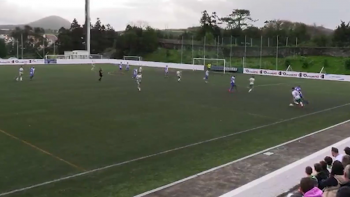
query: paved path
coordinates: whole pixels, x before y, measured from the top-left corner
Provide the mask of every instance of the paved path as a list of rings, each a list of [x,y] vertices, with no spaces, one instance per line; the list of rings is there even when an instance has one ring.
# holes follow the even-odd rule
[[[228,192],[263,176],[298,160],[346,138],[350,136],[350,123],[346,123],[305,138],[300,141],[292,142],[269,151],[275,154],[268,156],[264,154],[257,155],[205,174],[178,184],[150,194],[146,195],[146,197],[216,197]]]

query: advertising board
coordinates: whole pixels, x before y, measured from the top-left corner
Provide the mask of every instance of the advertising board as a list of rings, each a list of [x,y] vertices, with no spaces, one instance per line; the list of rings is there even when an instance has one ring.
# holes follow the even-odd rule
[[[42,59],[0,59],[0,65],[16,65],[33,64],[44,64],[44,60]]]

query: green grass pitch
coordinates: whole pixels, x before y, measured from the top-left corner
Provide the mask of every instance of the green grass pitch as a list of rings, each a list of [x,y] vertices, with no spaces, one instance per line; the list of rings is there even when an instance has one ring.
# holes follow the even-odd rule
[[[228,93],[231,74],[211,74],[209,84],[203,82],[203,72],[191,71],[183,71],[183,80],[179,83],[172,68],[170,77],[165,78],[163,69],[143,68],[142,92],[138,91],[131,72],[117,72],[117,67],[110,65],[97,65],[96,70],[101,66],[105,74],[102,82],[98,82],[97,72],[90,71],[90,65],[36,65],[36,75],[33,81],[29,81],[27,65],[23,82],[16,82],[14,79],[18,72],[18,66],[0,66],[0,73],[0,160],[0,194],[14,190],[72,175],[154,154],[238,132],[242,133],[147,158],[31,189],[5,196],[14,196],[59,197],[63,196],[76,197],[110,196],[129,197],[211,168],[283,142],[349,119],[350,83],[286,78],[256,76],[256,88],[248,94],[248,75],[236,74],[238,92]],[[291,87],[300,84],[310,104],[303,109],[288,106],[291,100]]]

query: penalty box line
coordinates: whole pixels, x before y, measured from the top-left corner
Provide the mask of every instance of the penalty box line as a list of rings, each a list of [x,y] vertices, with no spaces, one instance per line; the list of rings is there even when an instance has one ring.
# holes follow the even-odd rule
[[[336,109],[348,106],[350,105],[350,102],[345,104],[325,109],[318,111],[295,117],[260,126],[245,130],[214,138],[194,143],[183,146],[177,148],[171,149],[153,154],[118,163],[94,169],[68,176],[60,178],[30,186],[13,190],[8,192],[0,193],[0,196],[4,196],[20,192],[25,191],[43,186],[55,183],[74,178],[104,170],[111,168],[120,166],[131,163],[162,155],[184,149],[200,145],[219,140],[245,133],[265,128],[283,123],[299,119],[318,114]],[[143,194],[138,195],[138,197],[143,196],[152,192],[151,191]],[[171,184],[167,186],[164,186],[163,189],[170,186],[175,184]],[[196,176],[193,176],[185,179],[188,180]],[[181,181],[177,181],[176,184]],[[349,122],[346,121],[342,123]]]
[[[0,129],[0,133],[2,133],[7,136],[24,144],[30,147],[54,158],[55,159],[60,161],[74,168],[79,170],[80,171],[86,171],[85,169],[64,159],[52,153],[37,146],[27,141],[13,135],[5,131]]]

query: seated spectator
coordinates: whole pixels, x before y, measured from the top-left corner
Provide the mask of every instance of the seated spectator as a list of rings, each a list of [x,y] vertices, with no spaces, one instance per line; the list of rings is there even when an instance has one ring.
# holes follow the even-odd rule
[[[308,166],[305,168],[305,172],[307,176],[307,177],[312,178],[310,179],[314,180],[314,184],[317,188],[318,185],[318,181],[317,178],[313,175],[313,171],[312,167]]]
[[[350,187],[343,187],[339,189],[337,193],[336,197],[350,197]]]
[[[344,176],[344,169],[343,164],[339,161],[334,161],[333,165],[331,170],[330,177],[324,181],[321,182],[320,185],[324,190],[323,196],[326,197],[336,197],[336,194],[341,185],[347,183],[347,181]]]
[[[314,166],[314,168],[316,172],[317,173],[315,177],[316,177],[317,181],[317,185],[319,189],[324,189],[320,187],[320,183],[328,178],[329,174],[330,173],[326,173],[322,168],[321,164],[319,163],[315,163]],[[327,163],[323,163],[325,164]],[[328,165],[324,165],[326,166]]]
[[[350,187],[350,165],[347,165],[344,170],[344,177],[347,182],[343,184],[339,185],[342,187]]]
[[[343,163],[344,168],[348,165],[350,164],[350,155],[344,155],[342,161],[342,165]]]
[[[332,147],[331,150],[332,155],[335,159],[336,160],[342,162],[343,154],[340,154],[338,149],[334,147]]]
[[[329,177],[329,173],[327,163],[324,161],[320,161],[320,163],[322,167],[322,170],[325,174],[326,172],[327,178]]]
[[[350,147],[346,147],[344,150],[344,151],[346,155],[350,155]]]
[[[313,178],[306,177],[304,178],[302,178],[300,182],[300,186],[299,190],[301,194],[302,193],[304,197],[322,197],[322,190],[314,186],[314,180],[311,179]]]
[[[333,160],[331,157],[327,156],[324,158],[324,160],[327,164],[327,168],[329,172],[331,171]]]

